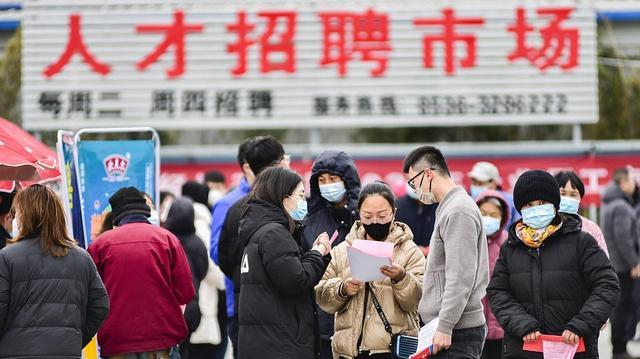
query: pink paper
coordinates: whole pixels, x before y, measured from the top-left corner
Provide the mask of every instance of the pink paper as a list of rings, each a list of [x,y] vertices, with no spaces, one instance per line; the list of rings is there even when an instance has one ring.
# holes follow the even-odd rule
[[[370,255],[379,257],[393,259],[393,251],[394,245],[393,243],[373,241],[371,240],[354,240],[352,244],[353,248]]]
[[[576,353],[579,344],[572,345],[561,342],[547,341],[543,341],[543,355],[544,359],[572,359]]]

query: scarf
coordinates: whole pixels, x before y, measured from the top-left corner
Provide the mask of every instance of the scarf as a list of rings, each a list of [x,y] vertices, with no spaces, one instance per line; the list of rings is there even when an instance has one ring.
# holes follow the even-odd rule
[[[526,246],[536,249],[542,246],[543,242],[549,237],[560,229],[562,225],[562,222],[558,225],[550,225],[546,227],[539,229],[535,229],[530,227],[521,222],[516,225],[516,233],[518,237]]]

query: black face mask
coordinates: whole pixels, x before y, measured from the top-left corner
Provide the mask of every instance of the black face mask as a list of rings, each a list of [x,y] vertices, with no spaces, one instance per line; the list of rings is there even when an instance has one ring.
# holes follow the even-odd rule
[[[377,241],[381,241],[385,239],[389,234],[390,228],[392,221],[385,223],[363,224],[366,232],[370,237]]]

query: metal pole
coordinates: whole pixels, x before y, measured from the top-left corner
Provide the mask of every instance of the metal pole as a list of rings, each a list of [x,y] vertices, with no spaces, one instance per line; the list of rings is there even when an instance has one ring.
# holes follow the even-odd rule
[[[574,124],[572,130],[572,137],[573,143],[577,145],[582,143],[582,129],[580,124]]]
[[[321,137],[320,130],[317,128],[311,128],[313,129],[309,129],[308,133],[309,137],[308,138],[309,146],[307,147],[308,153],[304,154],[304,159],[309,159],[313,157],[313,153],[319,152],[319,147],[321,143]]]

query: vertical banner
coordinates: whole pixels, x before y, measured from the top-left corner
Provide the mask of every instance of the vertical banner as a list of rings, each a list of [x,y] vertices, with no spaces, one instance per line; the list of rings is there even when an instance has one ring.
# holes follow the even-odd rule
[[[76,160],[79,185],[80,200],[84,225],[84,235],[87,246],[94,240],[100,230],[109,205],[109,198],[120,188],[132,186],[150,195],[156,204],[158,166],[156,140],[134,140],[88,141],[82,140],[76,142]]]
[[[78,243],[81,247],[86,248],[86,244],[83,232],[83,226],[78,184],[73,154],[74,146],[73,132],[65,131],[58,131],[57,149],[58,153],[59,161],[61,165],[61,193],[67,217],[67,225],[69,233]]]

